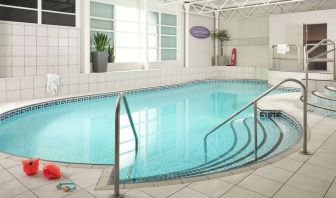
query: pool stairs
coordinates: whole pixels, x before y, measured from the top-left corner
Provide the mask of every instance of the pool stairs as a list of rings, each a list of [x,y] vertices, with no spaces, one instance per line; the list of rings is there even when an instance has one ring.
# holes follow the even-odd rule
[[[249,116],[247,117],[234,119],[228,123],[233,134],[234,140],[232,144],[226,151],[219,156],[213,157],[210,160],[204,159],[204,163],[196,167],[180,171],[143,178],[138,178],[133,181],[132,176],[126,183],[167,180],[174,179],[181,179],[191,177],[213,174],[254,164],[254,133],[253,116]],[[267,115],[261,115],[258,119],[258,147],[257,151],[258,161],[266,160],[288,149],[290,146],[286,140],[285,135],[292,133],[294,131],[298,132],[297,126],[293,123],[291,123],[281,115],[274,114],[270,117]],[[242,139],[241,133],[246,133],[246,139]],[[205,154],[205,156],[211,153],[210,149]],[[212,140],[216,141],[216,137]],[[218,133],[222,133],[219,130]]]
[[[324,115],[336,118],[336,87],[326,86],[323,93],[315,91],[313,91],[311,95],[310,100],[308,103],[308,109],[311,111],[313,111]]]
[[[306,44],[304,47],[304,59],[305,77],[304,81],[306,82],[305,88],[309,91],[309,64],[312,62],[326,62],[324,63],[333,62],[333,79],[327,81],[331,82],[336,81],[336,44],[333,40],[329,39],[322,39],[319,43],[315,44]],[[328,116],[336,118],[336,88],[334,87],[326,86],[324,89],[324,93],[313,91],[311,95],[310,101],[308,103],[308,109],[326,116]],[[322,44],[331,48],[326,51],[312,57],[313,52],[315,52]],[[332,58],[326,56],[330,53],[334,53],[333,54]]]

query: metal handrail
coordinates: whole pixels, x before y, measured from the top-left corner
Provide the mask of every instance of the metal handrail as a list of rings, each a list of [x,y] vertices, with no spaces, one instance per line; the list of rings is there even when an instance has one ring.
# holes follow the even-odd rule
[[[314,45],[315,46],[308,50],[307,50],[309,45],[310,46],[313,44],[306,44],[304,47],[304,57],[305,83],[306,88],[308,91],[309,82],[308,84],[309,76],[309,65],[313,60],[321,57],[330,53],[330,52],[334,52],[333,59],[334,66],[333,71],[333,79],[336,80],[336,46],[335,42],[330,39],[323,39],[318,43]],[[332,45],[333,47],[333,49],[329,50],[311,58],[309,58],[309,55],[319,47],[323,45]],[[328,62],[328,59],[327,59],[322,62]]]
[[[304,98],[303,105],[303,149],[302,153],[306,154],[308,153],[307,148],[307,90],[304,84],[298,80],[289,78],[284,80],[271,88],[259,96],[254,100],[243,107],[235,113],[225,120],[212,129],[205,135],[204,140],[204,148],[206,155],[207,153],[207,138],[214,132],[232,119],[234,118],[251,106],[254,105],[254,111],[253,109],[254,115],[254,141],[255,163],[257,160],[257,124],[258,120],[257,115],[257,105],[258,101],[283,84],[290,81],[298,83],[302,88],[303,98]]]
[[[120,114],[121,102],[123,102],[125,107],[126,111],[132,130],[133,134],[135,138],[135,149],[136,153],[135,158],[135,160],[138,152],[138,138],[133,120],[131,114],[128,104],[127,100],[123,93],[120,93],[118,97],[116,102],[115,113],[115,154],[114,175],[114,197],[121,197],[120,193],[119,184],[120,154]],[[130,166],[133,167],[133,166],[134,165]]]

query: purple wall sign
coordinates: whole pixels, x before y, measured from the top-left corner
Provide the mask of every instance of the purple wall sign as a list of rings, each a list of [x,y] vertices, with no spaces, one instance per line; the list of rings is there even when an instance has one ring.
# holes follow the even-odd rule
[[[210,35],[210,30],[208,28],[201,26],[195,26],[190,29],[190,34],[194,37],[200,39],[205,39],[209,37]]]

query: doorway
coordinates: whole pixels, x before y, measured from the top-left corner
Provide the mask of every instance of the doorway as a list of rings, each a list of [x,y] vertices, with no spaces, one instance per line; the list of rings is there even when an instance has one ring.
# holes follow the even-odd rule
[[[327,25],[328,24],[325,23],[321,24],[304,24],[303,29],[303,41],[304,45],[309,44],[316,44],[322,40],[327,38]],[[327,71],[327,62],[313,62],[309,64],[309,70],[323,71]],[[324,45],[316,49],[309,57],[310,58],[311,58],[320,54],[327,51],[327,47],[328,46]],[[314,46],[308,46],[308,50],[312,48]],[[326,58],[326,56],[324,57],[320,57],[322,58]]]

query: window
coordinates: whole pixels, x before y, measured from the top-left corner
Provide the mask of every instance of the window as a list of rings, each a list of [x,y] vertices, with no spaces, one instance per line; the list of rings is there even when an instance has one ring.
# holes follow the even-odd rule
[[[149,12],[148,17],[148,34],[149,61],[153,61],[176,60],[177,58],[177,20],[176,15],[162,13],[156,12]]]
[[[93,35],[99,32],[107,34],[110,39],[111,37],[110,45],[114,45],[114,6],[110,4],[105,4],[91,1],[90,4],[90,20],[91,28],[90,26],[91,32],[91,37],[90,35],[91,40],[90,43],[91,47],[91,51],[92,51],[96,50],[94,48]]]
[[[91,50],[94,51],[93,35],[98,32],[107,34],[111,39],[110,45],[115,46],[115,62],[141,62],[146,60],[146,56],[148,56],[148,61],[152,62],[156,61],[175,60],[177,59],[177,19],[176,15],[154,12],[145,13],[138,8],[107,4],[92,0],[91,3],[90,13],[91,29]],[[147,18],[147,28],[145,21],[146,16]]]
[[[65,26],[76,26],[76,0],[42,0],[42,24],[58,25]]]
[[[116,22],[115,36],[116,62],[137,62],[144,61],[141,55],[141,45],[140,20],[140,16],[139,18],[140,13],[139,9],[135,8],[120,6],[116,6],[116,15],[115,24]]]
[[[23,22],[32,23],[37,23],[38,21],[38,0],[15,0],[17,1],[9,0],[0,0],[0,20],[11,21]]]
[[[39,14],[41,17],[41,24],[46,24],[68,26],[76,26],[76,0],[14,0],[0,0],[0,20],[33,23],[39,23]],[[38,6],[41,5],[41,7]]]

